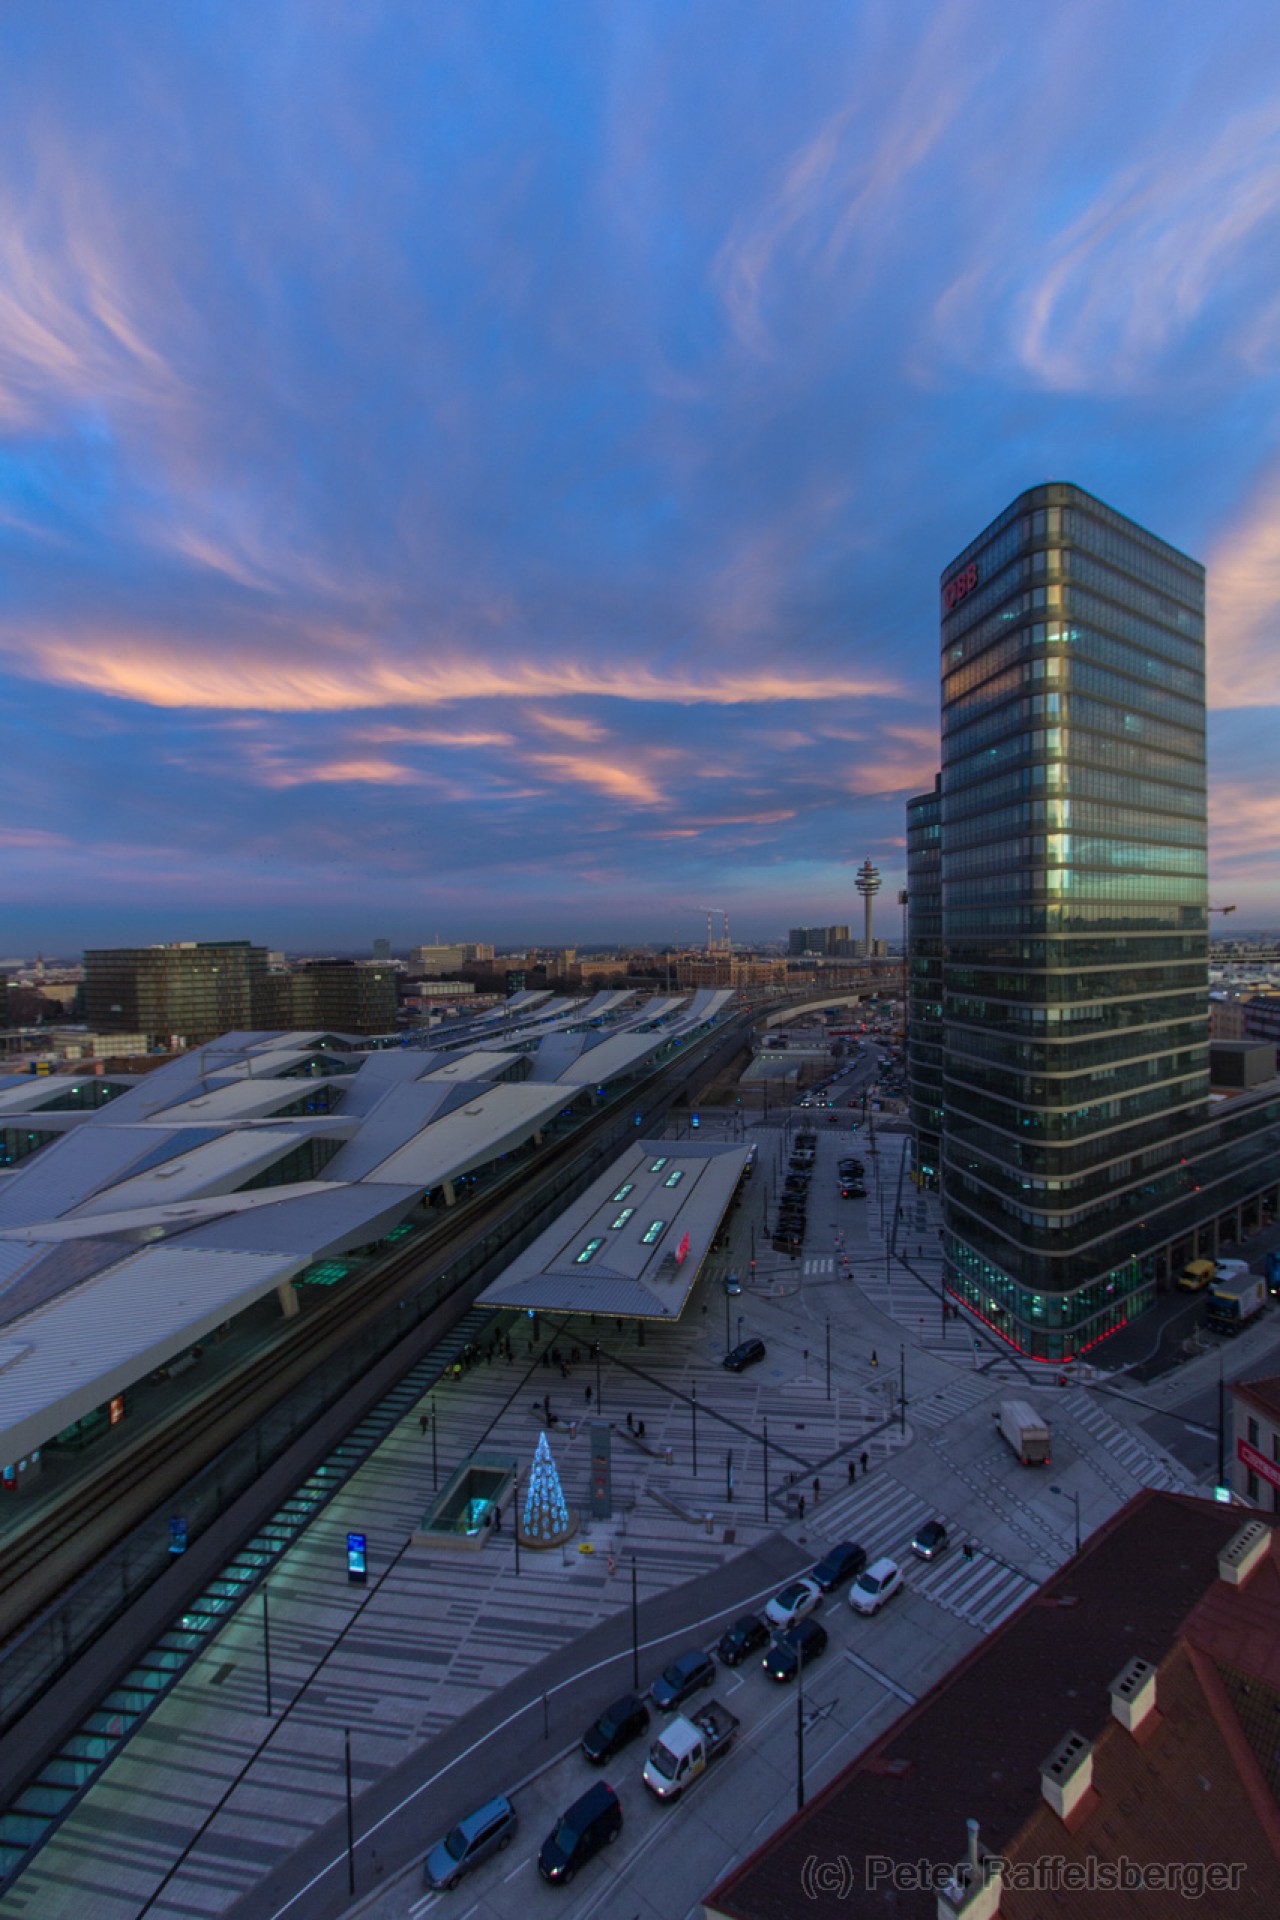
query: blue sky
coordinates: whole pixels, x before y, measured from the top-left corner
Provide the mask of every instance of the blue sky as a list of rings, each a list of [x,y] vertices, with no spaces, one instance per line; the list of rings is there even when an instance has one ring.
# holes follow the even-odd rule
[[[1280,568],[1280,18],[1271,4],[939,4],[458,4],[50,2],[5,15],[0,73],[0,672],[4,674],[3,951],[230,934],[288,946],[361,946],[368,938],[699,939],[712,903],[743,937],[856,917],[852,872],[868,852],[901,885],[904,801],[937,766],[937,578],[946,561],[1021,488],[1051,475],[1087,486],[1209,565],[1213,892],[1247,924],[1280,924],[1274,639]]]

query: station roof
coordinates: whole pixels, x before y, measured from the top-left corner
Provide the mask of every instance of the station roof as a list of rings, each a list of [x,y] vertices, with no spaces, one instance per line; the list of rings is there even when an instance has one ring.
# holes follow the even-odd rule
[[[611,993],[575,1003],[533,993],[511,1001],[490,1046],[479,1046],[474,1025],[424,1046],[370,1046],[336,1033],[233,1033],[140,1076],[100,1108],[47,1115],[54,1136],[0,1180],[0,1462],[29,1451],[311,1265],[383,1239],[411,1215],[426,1194],[523,1146],[581,1094],[627,1074],[650,1055],[704,1028],[733,997],[725,993],[672,1002]],[[612,1286],[608,1311],[661,1316],[679,1313],[741,1169],[742,1149],[681,1147],[682,1180],[665,1192],[670,1226],[651,1246],[623,1233],[587,1277]],[[17,1076],[2,1088],[15,1114],[91,1077]],[[332,1090],[334,1112],[275,1117],[319,1085]],[[585,1268],[572,1259],[558,1286],[562,1300],[579,1288]],[[622,1177],[598,1182],[602,1208]],[[677,1262],[673,1249],[687,1235],[688,1255]],[[573,1232],[586,1195],[566,1217]]]
[[[750,1154],[750,1146],[720,1143],[646,1141],[634,1145],[478,1296],[481,1304],[533,1310],[598,1313],[633,1318],[677,1319],[700,1273]]]

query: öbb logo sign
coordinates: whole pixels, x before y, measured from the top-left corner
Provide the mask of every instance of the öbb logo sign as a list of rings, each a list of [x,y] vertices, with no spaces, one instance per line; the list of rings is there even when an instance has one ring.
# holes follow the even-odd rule
[[[957,573],[944,587],[943,596],[945,607],[949,610],[976,588],[978,581],[978,567],[975,561]]]

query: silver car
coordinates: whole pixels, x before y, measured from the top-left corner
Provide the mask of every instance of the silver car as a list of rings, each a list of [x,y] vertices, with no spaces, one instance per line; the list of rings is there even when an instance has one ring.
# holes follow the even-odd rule
[[[464,1818],[429,1852],[424,1863],[424,1884],[435,1890],[455,1888],[464,1875],[497,1852],[509,1846],[518,1828],[518,1818],[512,1803],[500,1795]]]

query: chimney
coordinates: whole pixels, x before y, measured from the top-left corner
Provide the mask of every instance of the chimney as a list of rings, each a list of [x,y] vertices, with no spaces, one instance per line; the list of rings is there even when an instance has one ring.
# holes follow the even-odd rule
[[[971,1817],[967,1822],[968,1850],[966,1859],[956,1865],[950,1879],[938,1894],[936,1920],[998,1920],[1003,1864],[999,1856],[985,1856],[979,1846],[979,1822]]]
[[[1136,1734],[1156,1706],[1156,1669],[1151,1663],[1139,1657],[1132,1658],[1111,1683],[1109,1690],[1113,1717],[1131,1734]]]
[[[1253,1521],[1241,1528],[1218,1556],[1218,1571],[1220,1579],[1234,1586],[1242,1586],[1254,1568],[1270,1549],[1271,1529],[1263,1522]]]
[[[1093,1749],[1091,1744],[1082,1734],[1072,1731],[1040,1766],[1043,1798],[1065,1824],[1092,1785]]]

